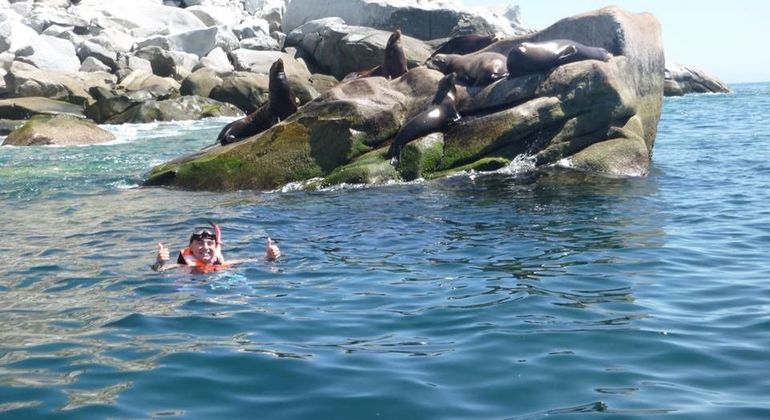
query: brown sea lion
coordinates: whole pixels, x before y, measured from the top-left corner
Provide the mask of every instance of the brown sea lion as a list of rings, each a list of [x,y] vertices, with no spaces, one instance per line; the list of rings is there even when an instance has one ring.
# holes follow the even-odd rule
[[[450,39],[434,51],[428,59],[428,60],[437,54],[456,54],[463,55],[472,53],[482,49],[495,42],[499,41],[504,38],[500,34],[490,35],[468,34],[454,37]]]
[[[467,55],[451,54],[436,54],[430,61],[429,66],[446,74],[457,73],[457,81],[469,86],[484,86],[507,76],[506,63],[506,57],[502,54],[494,52],[482,52]]]
[[[541,42],[524,42],[512,48],[507,57],[507,70],[511,78],[533,73],[537,73],[547,71],[564,64],[591,59],[607,61],[614,56],[603,48],[586,46],[575,41],[563,39],[558,39]]]
[[[268,95],[268,101],[261,106],[255,111],[245,117],[227,124],[219,133],[217,140],[220,144],[224,145],[236,142],[264,131],[293,114],[297,109],[297,100],[290,87],[288,79],[285,73],[283,59],[279,59],[271,65],[269,74]]]
[[[282,59],[278,59],[271,66],[269,74],[269,88],[268,101],[273,112],[278,116],[280,120],[284,120],[297,111],[297,99],[290,87],[289,81],[284,69],[284,64]]]
[[[393,79],[401,76],[408,70],[406,57],[401,44],[401,34],[400,30],[396,30],[390,36],[388,40],[384,51],[383,64],[377,66],[372,69],[349,73],[343,79],[343,81],[355,80],[359,78],[381,76],[389,79]]]
[[[389,150],[392,165],[398,165],[401,157],[401,151],[404,145],[413,140],[434,132],[444,131],[447,127],[456,122],[460,117],[455,104],[457,93],[455,85],[456,75],[452,73],[439,80],[437,91],[430,105],[405,123],[398,132]]]
[[[384,58],[382,66],[386,78],[391,79],[396,79],[408,71],[407,63],[404,51],[401,42],[401,31],[398,29],[392,33],[388,40],[385,50]]]

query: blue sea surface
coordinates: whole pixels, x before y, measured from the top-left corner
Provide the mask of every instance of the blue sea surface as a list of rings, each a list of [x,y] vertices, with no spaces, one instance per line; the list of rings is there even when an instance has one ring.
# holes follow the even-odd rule
[[[604,178],[580,174],[534,173],[522,164],[494,174],[470,173],[447,179],[370,187],[218,193],[139,187],[144,176],[155,165],[209,145],[227,119],[107,127],[119,140],[105,145],[77,147],[0,147],[0,212],[4,237],[0,248],[0,418],[171,418],[508,419],[577,418],[599,415],[614,418],[747,419],[770,418],[770,188],[770,84],[740,84],[733,93],[666,98],[656,140],[651,174],[644,178]],[[210,219],[222,224],[226,258],[260,257],[268,235],[280,245],[285,257],[272,263],[258,259],[228,270],[205,275],[181,271],[150,272],[158,241],[175,250],[185,245],[191,228]]]

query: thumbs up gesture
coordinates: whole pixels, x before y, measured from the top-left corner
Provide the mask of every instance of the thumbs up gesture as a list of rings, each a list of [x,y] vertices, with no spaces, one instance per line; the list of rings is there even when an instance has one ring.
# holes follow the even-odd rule
[[[266,252],[265,256],[268,261],[273,261],[281,256],[281,252],[278,246],[273,242],[271,238],[267,237]]]

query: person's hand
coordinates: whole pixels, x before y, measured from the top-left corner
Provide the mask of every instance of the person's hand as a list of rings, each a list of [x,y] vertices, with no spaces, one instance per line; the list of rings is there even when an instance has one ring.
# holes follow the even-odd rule
[[[163,270],[165,265],[169,259],[169,251],[160,241],[157,245],[157,249],[156,262],[150,266],[152,270],[157,272]]]
[[[156,259],[156,261],[159,266],[163,266],[170,258],[169,255],[169,249],[162,244],[160,242],[157,244],[158,248]]]
[[[271,238],[267,238],[266,252],[265,256],[268,261],[273,261],[281,256],[281,252],[278,246],[273,242]]]

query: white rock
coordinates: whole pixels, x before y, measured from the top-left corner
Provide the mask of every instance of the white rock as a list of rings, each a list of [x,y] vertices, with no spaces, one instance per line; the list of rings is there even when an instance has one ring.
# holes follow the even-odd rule
[[[0,52],[8,51],[14,54],[17,50],[26,46],[34,39],[38,37],[37,32],[16,20],[7,20],[0,23]]]
[[[228,58],[227,53],[220,47],[216,47],[205,57],[201,58],[200,62],[192,69],[194,71],[202,67],[210,68],[211,69],[218,73],[223,73],[232,72],[234,69]]]
[[[91,21],[96,18],[98,23],[104,27],[122,28],[135,34],[147,36],[159,33],[173,34],[207,27],[199,18],[187,10],[163,5],[156,1],[146,0],[119,1],[113,0],[81,0],[78,4],[70,9],[82,18]]]
[[[251,38],[240,40],[240,47],[244,49],[256,50],[263,51],[278,50],[280,49],[280,45],[278,41],[269,36],[260,36]]]
[[[243,14],[238,8],[230,6],[192,6],[185,9],[199,18],[202,22],[208,26],[227,25],[234,25],[240,22],[243,18]]]
[[[29,45],[32,51],[30,54],[25,53],[22,61],[32,64],[39,69],[44,70],[56,71],[64,73],[74,73],[78,71],[80,67],[80,61],[76,54],[74,46],[70,41],[45,35],[41,35],[31,41]],[[17,58],[21,51],[17,49]]]

